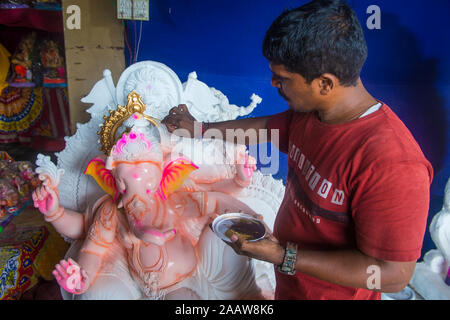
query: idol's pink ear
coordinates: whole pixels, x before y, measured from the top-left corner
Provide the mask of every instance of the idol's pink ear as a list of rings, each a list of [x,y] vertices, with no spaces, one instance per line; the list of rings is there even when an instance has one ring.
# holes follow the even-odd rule
[[[160,185],[158,192],[159,196],[164,200],[172,193],[178,189],[192,172],[198,169],[197,165],[186,159],[180,158],[171,162],[164,168]]]
[[[114,177],[111,172],[111,171],[105,168],[105,162],[101,157],[96,157],[90,161],[84,173],[93,177],[98,184],[105,192],[113,197],[114,201],[116,201],[119,194]]]

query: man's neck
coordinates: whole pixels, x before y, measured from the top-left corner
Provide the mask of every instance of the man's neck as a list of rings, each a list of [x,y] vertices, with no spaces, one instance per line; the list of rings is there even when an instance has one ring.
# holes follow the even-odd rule
[[[376,99],[371,96],[359,80],[358,83],[355,87],[349,87],[341,88],[339,92],[335,94],[335,99],[318,110],[319,116],[321,121],[327,124],[339,124],[349,122],[357,119],[366,112],[369,108],[378,103]]]

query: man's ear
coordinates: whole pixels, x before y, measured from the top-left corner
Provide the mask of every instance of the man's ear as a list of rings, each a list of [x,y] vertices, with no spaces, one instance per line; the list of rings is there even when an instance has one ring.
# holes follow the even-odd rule
[[[328,95],[336,88],[339,83],[339,79],[335,76],[334,75],[329,73],[324,73],[326,74],[323,74],[319,77],[315,79],[314,80],[319,92],[322,96]]]

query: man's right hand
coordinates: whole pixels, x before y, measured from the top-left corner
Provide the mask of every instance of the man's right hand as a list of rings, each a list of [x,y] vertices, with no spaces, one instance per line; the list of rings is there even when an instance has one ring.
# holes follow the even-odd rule
[[[166,125],[167,129],[171,133],[177,129],[185,129],[189,131],[192,137],[194,136],[194,123],[196,120],[189,112],[187,107],[185,104],[181,104],[173,108],[169,111],[169,115],[164,118],[161,122]]]
[[[169,111],[169,115],[164,118],[161,122],[165,125],[170,133],[174,133],[175,130],[180,129],[184,129],[188,131],[193,138],[194,136],[194,124],[197,120],[190,114],[186,105],[184,103],[173,108]],[[257,132],[262,129],[267,129],[267,122],[270,116],[265,116],[263,117],[251,118],[214,122],[214,129],[220,130],[225,138],[227,136],[226,131],[228,129],[234,130],[241,129],[245,132],[249,129],[257,130]],[[272,140],[267,135],[261,136],[258,133],[257,137],[257,141],[250,141],[249,136],[245,137],[245,144],[257,144],[269,142]],[[235,135],[231,135],[229,142],[236,143]]]

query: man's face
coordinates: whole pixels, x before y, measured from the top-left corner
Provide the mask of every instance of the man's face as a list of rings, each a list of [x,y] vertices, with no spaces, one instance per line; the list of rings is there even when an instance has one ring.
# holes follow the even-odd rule
[[[314,91],[311,84],[308,84],[305,79],[300,74],[289,72],[283,65],[279,64],[270,63],[270,68],[273,74],[271,81],[272,86],[278,89],[279,94],[286,100],[291,110],[298,112],[309,112],[315,110],[317,102],[314,95]]]

